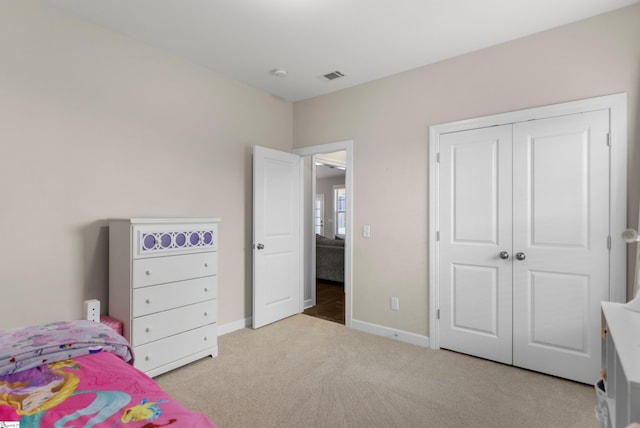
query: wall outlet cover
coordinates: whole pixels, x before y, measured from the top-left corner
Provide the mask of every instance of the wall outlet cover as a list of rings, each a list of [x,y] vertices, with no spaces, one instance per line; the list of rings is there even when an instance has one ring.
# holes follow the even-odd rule
[[[100,301],[96,299],[93,299],[84,301],[84,319],[96,322],[100,322]]]

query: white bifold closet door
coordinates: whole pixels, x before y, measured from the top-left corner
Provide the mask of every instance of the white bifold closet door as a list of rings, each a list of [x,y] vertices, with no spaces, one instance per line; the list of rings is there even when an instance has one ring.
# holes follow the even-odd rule
[[[601,351],[600,330],[600,302],[609,298],[609,194],[610,148],[608,144],[609,110],[598,111],[445,134],[440,137],[439,198],[440,347],[591,384],[599,377]]]

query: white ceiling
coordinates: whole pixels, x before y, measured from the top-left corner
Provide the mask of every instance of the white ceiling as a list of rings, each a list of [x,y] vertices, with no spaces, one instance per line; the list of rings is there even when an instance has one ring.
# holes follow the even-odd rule
[[[156,47],[287,100],[298,101],[335,91],[487,47],[640,2],[639,0],[261,0],[39,0],[73,13],[114,31]],[[343,72],[345,77],[330,81],[321,76],[337,70]],[[288,75],[282,79],[272,74],[275,69],[285,69]]]
[[[340,151],[338,152],[321,154],[313,156],[313,160],[316,166],[316,178],[323,178],[344,177],[346,174],[346,151]]]
[[[324,165],[316,165],[316,178],[319,179],[327,178],[344,177],[346,173],[345,169],[340,169],[335,167]]]

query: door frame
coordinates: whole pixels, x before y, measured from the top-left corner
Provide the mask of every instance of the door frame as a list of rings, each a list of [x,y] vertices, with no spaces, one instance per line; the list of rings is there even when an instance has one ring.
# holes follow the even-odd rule
[[[448,133],[546,118],[597,110],[608,109],[610,114],[610,143],[611,147],[610,170],[610,232],[611,242],[609,280],[610,281],[609,296],[610,301],[619,302],[626,302],[627,279],[626,270],[626,243],[620,238],[627,225],[627,93],[619,93],[609,95],[498,114],[429,126],[429,286],[429,328],[430,334],[429,343],[431,349],[439,349],[439,326],[438,311],[439,305],[438,240],[439,221],[438,217],[439,207],[439,186],[438,177],[439,143],[440,135]]]
[[[345,276],[344,280],[345,302],[345,326],[351,329],[353,310],[352,288],[353,232],[353,202],[354,198],[353,179],[354,174],[353,167],[353,139],[344,141],[311,146],[292,150],[292,153],[304,157],[333,152],[342,151],[346,151],[346,161],[345,188],[347,189],[346,202],[347,213],[346,224],[347,228],[345,238]],[[314,231],[312,222],[303,223],[304,227],[303,231],[304,241],[303,248],[311,248],[311,253],[315,261],[315,248],[311,244],[311,240],[314,239]],[[305,278],[309,283],[314,284],[314,279],[310,276],[315,273],[315,269],[307,269],[305,273]],[[303,195],[303,201],[311,200],[313,203],[313,195]],[[304,188],[306,192],[309,188],[305,182]],[[315,181],[312,187],[315,190]],[[312,286],[312,292],[316,287]],[[304,280],[302,286],[304,289]]]

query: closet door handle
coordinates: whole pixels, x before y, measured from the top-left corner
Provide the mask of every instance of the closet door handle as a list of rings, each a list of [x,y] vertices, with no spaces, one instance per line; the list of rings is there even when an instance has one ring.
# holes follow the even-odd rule
[[[526,259],[526,257],[525,253],[521,252],[517,252],[515,256],[517,260],[522,261]]]
[[[264,249],[264,245],[260,243],[257,244],[257,249],[260,250]]]
[[[508,259],[509,257],[509,253],[506,251],[502,251],[499,253],[499,257],[504,260]]]

